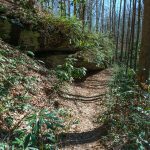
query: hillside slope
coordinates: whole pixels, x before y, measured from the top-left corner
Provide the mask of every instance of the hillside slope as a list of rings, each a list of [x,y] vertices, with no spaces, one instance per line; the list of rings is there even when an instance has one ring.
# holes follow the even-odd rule
[[[99,145],[99,142],[95,142],[101,137],[102,132],[106,130],[103,128],[99,130],[99,124],[95,122],[97,117],[105,112],[105,108],[103,105],[103,99],[106,93],[107,89],[107,81],[109,80],[110,72],[109,70],[103,71],[87,78],[83,83],[71,83],[66,84],[60,89],[58,93],[52,93],[53,87],[57,80],[54,76],[50,74],[48,70],[42,65],[40,61],[31,59],[28,56],[13,48],[1,40],[0,41],[0,100],[1,98],[0,105],[0,130],[1,130],[0,134],[1,142],[4,137],[9,137],[10,133],[12,134],[16,129],[25,128],[26,125],[23,119],[30,114],[34,113],[37,110],[48,109],[49,111],[58,110],[64,110],[68,113],[64,116],[63,116],[65,128],[58,133],[63,133],[63,135],[66,135],[60,142],[61,149],[89,149],[89,150],[94,148],[99,149],[104,149],[103,145]],[[72,144],[77,146],[67,146]],[[69,136],[73,133],[73,137]],[[79,143],[77,141],[82,138]],[[74,134],[78,134],[75,137]]]
[[[46,93],[47,89],[51,90],[52,86],[52,79],[54,82],[54,79],[49,75],[49,71],[45,68],[37,61],[30,58],[26,55],[8,45],[1,40],[0,41],[0,100],[1,98],[0,105],[0,109],[2,113],[3,107],[7,110],[1,117],[4,118],[6,113],[13,118],[14,122],[13,121],[14,126],[19,119],[20,119],[34,107],[39,109],[44,108],[48,108],[51,106],[51,102],[49,96],[50,94]],[[7,125],[5,125],[0,126],[0,127],[11,131],[10,126],[7,127]],[[1,125],[2,121],[1,119],[0,124]],[[1,132],[0,132],[1,135],[3,133]],[[11,128],[13,128],[13,124],[12,126]]]

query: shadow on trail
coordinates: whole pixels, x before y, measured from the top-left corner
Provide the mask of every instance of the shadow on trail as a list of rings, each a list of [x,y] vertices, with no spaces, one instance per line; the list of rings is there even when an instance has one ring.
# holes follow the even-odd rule
[[[62,147],[60,148],[67,146],[81,144],[91,143],[97,141],[101,139],[102,137],[107,135],[110,128],[110,125],[106,124],[103,124],[103,125],[90,131],[78,133],[60,133],[62,134],[58,135],[59,143],[59,147]]]
[[[67,92],[59,91],[58,96],[59,94],[59,97],[74,101],[77,100],[83,102],[90,102],[102,100],[102,99],[106,94],[107,93],[102,93],[98,95],[88,97],[86,96],[77,95],[68,93]]]

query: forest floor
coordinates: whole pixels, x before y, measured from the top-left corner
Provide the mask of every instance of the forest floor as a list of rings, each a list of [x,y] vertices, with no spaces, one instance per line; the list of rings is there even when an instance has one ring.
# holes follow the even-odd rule
[[[71,117],[66,124],[68,125],[68,129],[64,132],[62,140],[60,140],[60,149],[63,150],[104,150],[106,149],[100,141],[101,138],[105,133],[107,126],[103,126],[103,125],[99,123],[97,119],[106,111],[105,102],[105,96],[107,92],[108,88],[108,82],[110,79],[111,73],[111,69],[107,69],[88,77],[84,82],[68,84],[58,93],[52,101],[58,103],[59,108],[63,108],[70,109]],[[51,108],[52,106],[47,103],[46,99],[50,98],[46,93],[46,89],[51,89],[51,84],[52,84],[49,80],[47,76],[41,74],[35,70],[35,66],[29,66],[28,64],[28,68],[26,68],[28,76],[36,77],[39,81],[36,85],[36,92],[33,94],[30,93],[30,96],[33,98],[27,102],[38,108]],[[17,95],[17,94],[22,92],[20,88],[17,88],[12,91],[13,95]],[[24,112],[22,115],[14,114],[14,120],[19,120],[20,116],[24,116]],[[5,49],[11,49],[6,45],[2,43],[0,46],[0,48]],[[9,6],[9,2],[7,5],[7,1],[0,0],[4,4],[5,1],[7,6]],[[40,65],[39,69],[40,68],[44,69]],[[24,71],[21,67],[22,73]]]
[[[58,103],[64,108],[71,108],[72,117],[78,122],[70,126],[69,131],[63,135],[63,139],[60,143],[61,147],[60,149],[65,150],[105,150],[105,148],[100,142],[101,137],[106,134],[105,133],[108,127],[100,124],[97,119],[106,111],[106,107],[104,106],[105,100],[105,96],[108,90],[108,82],[110,79],[111,74],[111,70],[110,69],[106,69],[94,75],[88,77],[84,82],[70,84],[58,94],[61,96],[57,97],[57,99]]]
[[[51,90],[52,86],[55,81],[54,77],[48,75],[48,70],[44,66],[39,64],[37,61],[30,58],[20,52],[4,42],[0,40],[0,47],[1,57],[6,59],[7,63],[3,63],[4,69],[0,77],[1,83],[6,74],[9,74],[9,76],[13,76],[17,80],[17,84],[13,84],[15,85],[9,89],[9,93],[5,93],[7,94],[2,96],[5,100],[8,96],[12,97],[12,100],[15,100],[14,109],[19,108],[15,111],[9,111],[9,115],[13,118],[14,122],[11,128],[6,126],[0,119],[0,128],[10,131],[17,123],[19,128],[23,128],[25,123],[19,121],[27,114],[32,113],[32,109],[28,108],[22,110],[22,105],[26,106],[30,105],[32,108],[41,109],[45,109],[52,110],[60,108],[60,109],[67,110],[68,117],[69,118],[65,117],[65,130],[59,132],[58,138],[60,139],[59,144],[60,150],[105,150],[106,148],[101,144],[100,140],[104,134],[105,136],[108,129],[107,125],[103,125],[98,119],[99,117],[103,115],[106,110],[105,104],[106,102],[106,94],[108,90],[108,83],[110,79],[111,75],[111,69],[107,69],[86,78],[84,82],[78,82],[69,83],[64,86],[59,90],[58,94],[51,95]],[[17,96],[24,96],[25,91],[29,94],[29,99],[23,101]],[[28,80],[27,84],[22,78]],[[0,133],[0,138],[4,135]],[[22,111],[18,111],[20,107]],[[9,77],[7,80],[10,81]]]

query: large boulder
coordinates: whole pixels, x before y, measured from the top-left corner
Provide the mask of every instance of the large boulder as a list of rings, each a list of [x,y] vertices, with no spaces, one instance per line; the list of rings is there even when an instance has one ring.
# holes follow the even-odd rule
[[[66,58],[67,58],[71,55],[67,54],[69,55],[66,54],[63,54],[63,51],[61,54],[57,55],[49,55],[51,54],[37,58],[41,60],[44,62],[45,62],[46,67],[49,68],[54,68],[58,65],[60,65],[64,64]],[[99,66],[95,63],[93,62],[89,62],[85,60],[81,59],[78,59],[78,60],[75,65],[77,67],[83,67],[87,69],[87,70],[92,72],[93,71],[100,71],[105,68],[107,67],[103,65],[104,66]]]
[[[82,60],[79,60],[77,63],[77,67],[84,67],[89,71],[100,71],[106,67],[104,66],[99,66],[95,63],[94,62],[90,62]]]
[[[64,64],[65,60],[68,56],[69,55],[50,55],[52,56],[48,56],[44,58],[42,58],[40,59],[44,61],[47,68],[52,69],[50,68],[54,68],[58,65],[60,65]]]

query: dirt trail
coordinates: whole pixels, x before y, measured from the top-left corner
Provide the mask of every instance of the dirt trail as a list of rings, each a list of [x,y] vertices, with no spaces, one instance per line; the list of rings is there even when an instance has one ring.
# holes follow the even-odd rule
[[[64,107],[73,109],[72,110],[72,116],[80,122],[77,124],[72,125],[69,131],[63,135],[63,140],[61,144],[62,145],[61,150],[105,150],[105,149],[102,144],[100,144],[99,140],[102,136],[106,130],[107,126],[100,126],[100,124],[96,120],[98,116],[104,113],[106,109],[103,104],[107,90],[108,90],[107,85],[111,75],[111,70],[107,69],[89,77],[83,82],[81,83],[74,83],[70,85],[67,86],[67,89],[63,89],[59,94],[60,96],[58,102]]]

